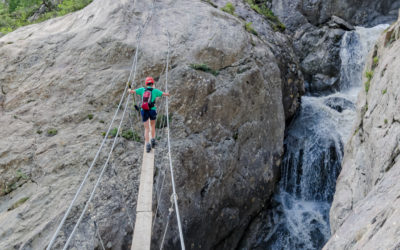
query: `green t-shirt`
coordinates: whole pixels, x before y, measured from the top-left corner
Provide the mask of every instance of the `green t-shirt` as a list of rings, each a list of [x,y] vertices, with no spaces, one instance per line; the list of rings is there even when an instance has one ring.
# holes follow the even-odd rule
[[[151,102],[155,102],[156,98],[161,97],[163,93],[161,90],[154,88],[152,89]],[[136,94],[140,95],[142,98],[145,91],[147,89],[143,87],[141,88],[139,88],[135,90]],[[155,106],[150,109],[152,110],[156,110],[156,106]]]

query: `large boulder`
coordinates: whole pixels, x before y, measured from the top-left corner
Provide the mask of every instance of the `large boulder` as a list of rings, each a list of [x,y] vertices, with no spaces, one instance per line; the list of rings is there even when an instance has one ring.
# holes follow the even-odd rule
[[[157,86],[162,89],[169,31],[171,42],[171,66],[169,70],[172,153],[183,227],[187,247],[207,249],[214,248],[235,248],[249,224],[267,203],[277,183],[286,119],[294,114],[303,88],[303,83],[289,39],[283,34],[268,28],[266,33],[256,36],[245,30],[245,21],[215,8],[206,2],[177,0],[155,2],[154,13],[144,31],[139,52],[138,69],[134,84],[136,88],[147,75],[160,76]],[[0,185],[4,187],[0,199],[0,249],[23,248],[43,249],[48,243],[94,156],[128,79],[135,50],[139,28],[151,13],[151,2],[98,0],[79,12],[37,24],[21,28],[0,38],[0,80],[1,84],[0,103],[1,142],[0,151]],[[143,143],[120,138],[111,165],[105,176],[71,244],[84,250],[100,247],[99,233],[107,248],[120,249],[128,248],[131,241],[132,229],[130,218],[134,218]],[[159,189],[166,165],[166,138],[161,133],[156,160],[156,196],[163,190],[153,235],[153,247],[158,248],[168,216],[170,204],[170,180],[165,180],[164,189]],[[93,186],[102,165],[98,164],[84,189],[84,195],[80,196],[56,242],[56,249],[63,245],[81,211],[89,190]],[[179,244],[176,221],[171,218],[164,248],[175,249]],[[129,119],[123,122],[123,130],[133,128],[141,135],[141,125],[134,111],[130,111]],[[112,142],[108,139],[106,149],[100,156],[99,163],[104,163]],[[199,70],[191,64],[206,64],[214,74]],[[244,6],[251,14],[246,21],[260,18],[248,6]]]
[[[380,40],[368,59],[364,75],[369,75],[370,79],[364,77],[365,89],[361,91],[357,105],[358,117],[353,135],[346,146],[342,170],[337,182],[335,195],[330,214],[330,222],[333,235],[324,249],[400,249],[399,238],[400,226],[398,222],[400,217],[400,185],[398,180],[400,176],[400,108],[399,103],[400,91],[398,84],[400,77],[398,69],[400,65],[398,54],[400,47],[400,21],[384,32]]]

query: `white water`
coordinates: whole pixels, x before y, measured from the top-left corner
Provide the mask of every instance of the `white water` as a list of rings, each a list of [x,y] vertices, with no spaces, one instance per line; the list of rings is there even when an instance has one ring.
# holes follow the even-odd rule
[[[389,25],[380,25],[372,28],[357,27],[355,31],[346,32],[342,40],[340,56],[342,61],[341,72],[340,92],[326,96],[318,97],[306,96],[302,98],[301,110],[288,129],[287,137],[285,141],[285,152],[280,187],[280,192],[275,198],[276,206],[269,216],[268,235],[263,239],[259,241],[259,247],[269,249],[321,249],[330,236],[329,219],[329,211],[335,189],[336,181],[340,171],[344,145],[352,134],[352,127],[356,116],[355,103],[362,84],[362,72],[368,55],[381,33]],[[273,227],[271,221],[275,222]]]

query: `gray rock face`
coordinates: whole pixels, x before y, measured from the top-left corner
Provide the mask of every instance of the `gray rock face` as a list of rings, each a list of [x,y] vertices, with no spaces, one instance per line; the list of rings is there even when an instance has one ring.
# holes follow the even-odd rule
[[[312,25],[319,26],[328,22],[332,16],[337,16],[349,22],[353,25],[361,25],[372,26],[383,23],[389,23],[395,21],[397,18],[398,10],[400,7],[400,1],[396,0],[389,1],[369,0],[339,0],[333,1],[311,0],[302,1],[298,0],[293,1],[287,0],[282,1],[278,0],[273,0],[272,2],[273,10],[284,22],[290,30],[294,30],[307,23],[311,23]]]
[[[336,192],[330,214],[330,220],[333,236],[323,249],[400,249],[400,226],[398,222],[400,214],[400,201],[399,197],[400,187],[398,180],[400,173],[400,115],[398,79],[400,79],[398,53],[400,46],[400,23],[398,22],[384,33],[375,49],[371,54],[365,70],[373,73],[368,92],[363,90],[360,94],[357,106],[359,116],[354,130],[354,134],[346,146],[342,170],[337,182]],[[369,81],[364,78],[364,83]],[[374,57],[379,59],[374,61]]]
[[[379,1],[375,0],[365,1],[351,0],[329,1],[312,0],[302,1],[286,1],[274,0],[272,3],[272,9],[274,12],[294,35],[294,41],[295,53],[300,58],[302,72],[307,83],[306,91],[314,95],[320,95],[334,92],[339,89],[340,71],[341,60],[339,55],[340,47],[340,42],[345,31],[354,29],[353,25],[373,26],[377,24],[392,22],[397,19],[397,12],[400,6],[400,1]]]
[[[172,116],[171,127],[173,160],[180,207],[187,247],[199,249],[221,248],[230,249],[236,246],[250,222],[267,202],[275,186],[282,152],[285,120],[295,112],[304,86],[289,39],[283,34],[273,32],[266,22],[260,26],[260,38],[245,31],[242,20],[202,2],[164,0],[156,3],[155,12],[145,31],[139,56],[136,86],[148,75],[165,77],[163,73],[167,47],[166,29],[171,33],[171,68],[169,72]],[[4,187],[0,201],[0,248],[44,249],[70,202],[101,141],[101,135],[110,121],[128,77],[135,48],[138,28],[149,14],[151,2],[98,0],[76,13],[19,29],[0,39],[0,64],[0,108],[2,129],[0,133],[0,186]],[[98,231],[107,248],[126,249],[130,245],[132,229],[128,215],[134,216],[143,143],[119,139],[112,162],[87,213],[71,244],[82,250],[99,247]],[[68,236],[107,155],[104,149],[89,182],[57,239],[55,247],[60,248]],[[153,247],[158,249],[170,206],[170,184],[167,173],[153,235]],[[165,136],[159,131],[161,137],[157,151],[156,194],[160,193],[161,178],[167,163]],[[165,249],[174,249],[179,245],[176,222],[172,215],[166,239]],[[141,134],[141,125],[133,110],[123,129],[133,128]],[[203,63],[220,72],[218,76],[190,68],[191,63]],[[259,16],[249,10],[248,21],[258,20]],[[22,197],[29,199],[15,207]],[[56,136],[49,133],[50,129],[56,129]],[[160,79],[156,87],[164,88]],[[111,139],[105,148],[110,148]]]
[[[327,26],[321,28],[317,28],[309,25],[305,30],[299,30],[295,35],[294,48],[301,61],[301,68],[307,83],[307,92],[316,93],[328,92],[338,90],[339,86],[340,64],[340,49],[341,39],[344,33],[344,29],[332,29]]]

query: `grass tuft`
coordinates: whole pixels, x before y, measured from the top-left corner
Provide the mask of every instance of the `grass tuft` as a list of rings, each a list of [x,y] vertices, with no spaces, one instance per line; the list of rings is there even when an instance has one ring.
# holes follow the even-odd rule
[[[213,74],[215,76],[217,76],[219,73],[219,71],[214,70],[209,67],[208,65],[204,64],[190,64],[189,66],[193,69],[202,71]]]
[[[250,7],[259,14],[262,15],[270,21],[271,21],[271,27],[272,27],[274,31],[281,31],[281,32],[285,31],[286,27],[285,26],[273,12],[273,11],[269,9],[266,5],[266,3],[258,3],[257,1],[253,0],[246,0]]]
[[[57,129],[53,128],[47,130],[47,135],[50,136],[54,136],[58,133]]]
[[[257,36],[258,36],[258,34],[254,29],[252,26],[252,22],[249,22],[245,24],[245,27],[246,31],[247,31]]]
[[[223,10],[223,11],[228,13],[232,15],[235,15],[235,9],[234,5],[230,2],[227,2],[225,6],[220,9]]]

